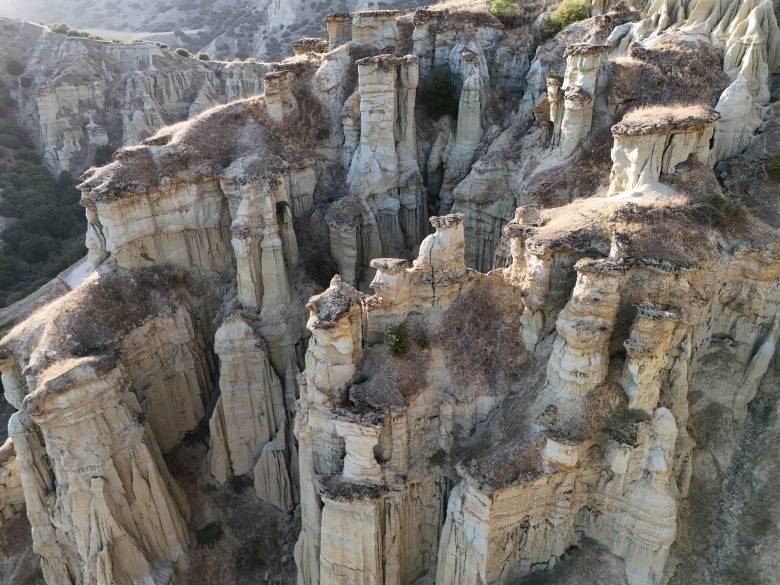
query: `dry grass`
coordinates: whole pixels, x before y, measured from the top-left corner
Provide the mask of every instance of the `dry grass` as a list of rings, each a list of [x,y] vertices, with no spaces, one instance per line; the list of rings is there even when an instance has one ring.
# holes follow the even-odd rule
[[[742,240],[747,245],[759,248],[770,249],[777,245],[776,232],[751,217],[727,217],[707,199],[696,199],[681,193],[678,197],[639,198],[628,201],[596,198],[577,200],[563,207],[545,210],[542,214],[541,224],[528,239],[527,246],[535,253],[542,253],[546,250],[568,250],[605,256],[609,251],[613,234],[619,234],[629,241],[629,255],[639,260],[650,260],[669,263],[670,267],[689,268],[711,261],[719,253],[709,236],[712,229]]]
[[[82,356],[108,348],[117,340],[152,317],[172,312],[179,298],[183,294],[203,292],[185,270],[167,266],[113,272],[98,280],[92,281],[77,289],[52,324],[54,337],[60,352],[75,356]]]
[[[388,405],[402,406],[428,384],[427,373],[430,356],[428,341],[429,335],[424,321],[420,316],[411,315],[403,324],[407,331],[408,341],[408,352],[399,356],[392,356],[384,344],[375,345],[366,350],[363,372],[370,376],[366,381],[356,385],[350,390],[350,397],[356,404],[377,408]]]
[[[473,394],[476,388],[483,388],[492,393],[502,393],[504,388],[519,376],[521,364],[525,355],[524,346],[519,336],[519,299],[514,298],[509,289],[502,289],[493,279],[483,279],[448,309],[434,338],[436,344],[441,347],[446,356],[447,367],[452,377],[455,394]]]
[[[637,105],[653,104],[703,103],[714,106],[721,93],[729,85],[729,79],[722,70],[720,58],[716,50],[710,43],[696,40],[679,32],[666,33],[646,47],[632,45],[629,51],[630,58],[616,59],[611,65],[613,86],[611,91],[623,101]]]

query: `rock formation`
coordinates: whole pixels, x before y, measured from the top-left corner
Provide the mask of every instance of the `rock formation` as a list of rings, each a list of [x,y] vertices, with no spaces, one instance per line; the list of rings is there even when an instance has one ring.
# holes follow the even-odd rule
[[[120,150],[109,165],[85,172],[80,187],[89,225],[86,241],[94,271],[83,283],[13,327],[0,343],[3,390],[14,408],[9,441],[0,451],[0,525],[26,511],[46,583],[174,583],[188,581],[197,567],[295,558],[297,584],[512,584],[546,570],[550,579],[580,578],[575,559],[600,558],[581,582],[650,585],[693,583],[726,570],[706,564],[731,550],[722,526],[750,522],[724,513],[747,456],[762,460],[740,437],[777,393],[780,326],[780,211],[753,134],[761,127],[773,149],[780,144],[769,76],[777,70],[775,14],[756,2],[668,2],[594,3],[594,17],[571,25],[533,51],[536,17],[551,6],[539,1],[514,29],[487,14],[448,5],[432,10],[337,13],[327,18],[329,40],[297,42],[295,58],[262,67],[264,93],[209,109]],[[253,541],[210,549],[237,503],[262,502],[252,527],[280,517],[298,532],[296,545]],[[430,86],[442,71],[452,86],[453,113],[432,116]],[[290,577],[255,568],[258,582],[289,582]],[[690,74],[666,79],[664,71],[687,61]],[[195,461],[182,456],[201,453],[205,478],[198,476]],[[192,526],[189,510],[210,510]],[[717,161],[743,151],[740,165]]]
[[[0,25],[12,30],[7,35],[24,35],[28,37],[24,66],[26,76],[32,79],[31,86],[19,91],[21,115],[38,140],[44,163],[54,174],[64,171],[78,174],[93,164],[96,150],[100,146],[116,148],[138,144],[164,126],[193,116],[215,105],[263,93],[263,76],[271,67],[265,64],[205,62],[178,56],[173,51],[150,42],[123,43],[76,38],[54,33],[42,26],[0,19]]]

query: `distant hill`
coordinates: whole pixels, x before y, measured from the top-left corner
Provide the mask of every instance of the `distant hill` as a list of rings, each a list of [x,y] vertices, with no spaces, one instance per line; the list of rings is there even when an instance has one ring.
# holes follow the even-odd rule
[[[145,38],[183,47],[193,52],[205,51],[213,58],[227,60],[252,57],[266,61],[277,60],[292,53],[288,43],[300,37],[324,37],[327,33],[322,19],[329,13],[370,9],[405,8],[431,4],[422,0],[214,0],[135,0],[131,2],[122,2],[115,0],[76,0],[66,3],[59,0],[0,0],[0,15],[50,24],[58,22],[106,36]]]

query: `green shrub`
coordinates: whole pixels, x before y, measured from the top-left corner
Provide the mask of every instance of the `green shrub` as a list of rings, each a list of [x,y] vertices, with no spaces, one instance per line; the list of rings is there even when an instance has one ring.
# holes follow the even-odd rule
[[[780,152],[776,152],[771,162],[766,165],[765,169],[768,175],[774,179],[780,181]]]
[[[236,565],[239,570],[246,573],[254,573],[268,565],[270,556],[267,543],[262,537],[255,537],[241,544],[236,553]]]
[[[197,54],[196,58],[201,61],[209,61],[210,59],[209,55],[205,53],[202,52]]]
[[[20,83],[21,87],[26,89],[30,87],[31,87],[33,80],[31,77],[27,76],[21,76],[20,79]]]
[[[443,68],[436,72],[425,88],[422,94],[422,100],[432,118],[438,119],[445,115],[449,115],[456,116],[458,109],[456,94],[456,88],[452,80],[452,74],[449,68]]]
[[[186,49],[181,47],[175,49],[175,54],[176,54],[183,57],[191,57],[191,56],[190,52]]]
[[[388,350],[391,355],[396,357],[404,355],[408,352],[408,332],[406,328],[402,323],[388,327],[384,335],[384,340]]]
[[[156,45],[161,48],[164,49],[168,48],[169,46],[168,44],[160,42],[156,42]]]
[[[204,547],[213,548],[216,543],[220,541],[224,534],[223,528],[219,522],[213,522],[196,531],[196,535],[197,547]]]
[[[563,0],[556,10],[548,17],[544,24],[543,37],[549,38],[555,35],[569,25],[578,21],[584,20],[590,17],[591,3],[585,0]]]
[[[95,166],[102,166],[112,161],[112,157],[115,150],[110,144],[104,144],[106,145],[101,145],[96,148],[95,157]]]
[[[239,495],[243,493],[245,489],[253,484],[253,478],[248,475],[239,475],[241,476],[232,475],[229,481],[230,490],[234,493]]]
[[[504,22],[505,21],[511,21],[519,15],[519,8],[517,4],[514,0],[492,0],[490,10],[491,13]]]
[[[24,65],[15,59],[10,59],[6,64],[6,71],[11,75],[17,76],[22,74],[24,70]]]
[[[730,220],[732,221],[744,219],[748,214],[747,210],[743,204],[732,202],[720,195],[714,194],[708,198],[707,203],[716,210],[716,223],[725,223]]]
[[[432,455],[428,459],[428,463],[430,467],[442,467],[445,465],[447,458],[447,454],[444,450],[440,448]]]
[[[70,28],[69,26],[63,23],[56,23],[49,26],[49,29],[53,32],[61,34],[66,34],[67,32]]]
[[[0,146],[14,150],[20,150],[23,146],[21,140],[17,136],[4,134],[0,134]]]
[[[418,333],[416,341],[419,348],[422,349],[427,349],[429,345],[429,342],[425,333],[425,331],[421,330]]]

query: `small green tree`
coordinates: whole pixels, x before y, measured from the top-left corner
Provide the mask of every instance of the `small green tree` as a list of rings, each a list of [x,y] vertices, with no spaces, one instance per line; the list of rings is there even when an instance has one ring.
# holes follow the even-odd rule
[[[175,48],[175,53],[180,56],[185,57],[191,57],[190,53],[187,49],[180,47],[176,49]]]
[[[453,117],[457,115],[457,111],[456,88],[452,80],[452,75],[449,68],[443,68],[436,73],[424,90],[422,95],[423,101],[433,119],[438,119],[445,115],[452,115]]]
[[[17,76],[22,74],[24,70],[24,66],[20,62],[15,59],[10,59],[6,64],[6,71],[11,75]]]
[[[591,4],[586,0],[564,0],[558,7],[546,20],[544,24],[543,37],[550,38],[558,33],[572,23],[584,20],[590,17]]]
[[[766,165],[765,169],[769,176],[778,181],[780,181],[780,152],[776,152],[772,160]]]
[[[408,352],[408,333],[406,327],[402,324],[401,324],[391,326],[385,331],[384,338],[388,351],[391,355],[396,357],[404,355]]]
[[[202,52],[197,54],[197,59],[201,61],[209,61],[210,59],[209,55],[205,53]]]

